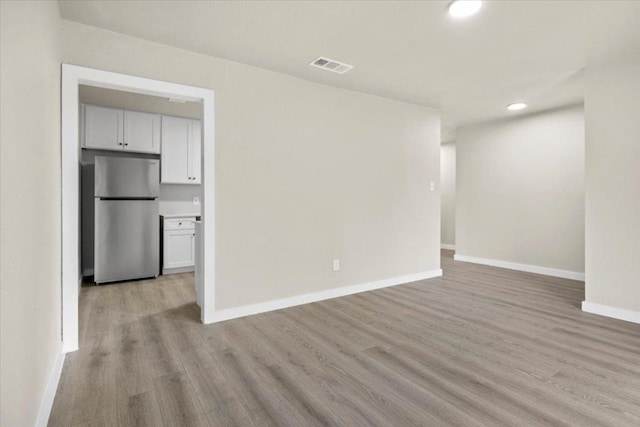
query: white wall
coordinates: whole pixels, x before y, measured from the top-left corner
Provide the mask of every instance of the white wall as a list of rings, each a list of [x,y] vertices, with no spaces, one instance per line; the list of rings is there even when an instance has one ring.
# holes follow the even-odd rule
[[[201,214],[201,205],[194,205],[193,200],[194,197],[201,197],[201,185],[194,185],[162,184],[160,188],[159,206],[160,214],[164,215],[175,214]]]
[[[586,70],[586,93],[585,97],[586,117],[586,301],[636,312],[636,318],[640,320],[640,54],[615,62],[588,66]]]
[[[441,173],[440,177],[441,181],[441,243],[444,245],[455,245],[455,219],[456,175],[456,147],[455,142],[449,142],[441,146]]]
[[[457,163],[456,222],[456,254],[582,273],[584,272],[584,114],[582,105],[569,108],[459,129],[456,137]]]
[[[50,376],[59,355],[61,334],[61,252],[60,217],[61,205],[60,182],[60,23],[57,2],[15,2],[1,1],[0,6],[0,138],[1,144],[0,189],[0,337],[0,426],[33,426]]]
[[[216,99],[216,309],[223,309],[366,282],[439,269],[440,215],[439,191],[429,192],[430,180],[439,188],[439,114],[432,110],[400,102],[331,87],[63,20],[64,62],[214,89]],[[341,272],[332,272],[333,258],[341,258]]]

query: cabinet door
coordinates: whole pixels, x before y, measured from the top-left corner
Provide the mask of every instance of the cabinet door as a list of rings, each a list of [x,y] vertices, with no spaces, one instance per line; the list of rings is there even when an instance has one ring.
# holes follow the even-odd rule
[[[191,120],[191,135],[189,147],[189,162],[190,166],[189,179],[190,183],[201,184],[201,146],[202,142],[201,137],[201,120]]]
[[[164,263],[163,268],[166,269],[195,266],[195,229],[189,230],[179,230],[165,231],[164,236]]]
[[[124,111],[124,149],[128,151],[148,153],[160,153],[160,115],[129,111]]]
[[[84,132],[83,147],[107,150],[123,150],[123,131],[124,111],[110,108],[90,105],[84,105]]]
[[[190,175],[189,148],[191,129],[191,120],[179,118],[163,116],[162,123],[161,182],[164,183],[193,183],[189,179]]]

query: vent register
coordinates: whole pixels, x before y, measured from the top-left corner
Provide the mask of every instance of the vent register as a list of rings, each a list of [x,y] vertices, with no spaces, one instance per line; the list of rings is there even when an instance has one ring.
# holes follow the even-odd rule
[[[340,74],[343,74],[355,67],[351,65],[330,59],[323,57],[319,57],[310,64],[311,66],[325,70]]]

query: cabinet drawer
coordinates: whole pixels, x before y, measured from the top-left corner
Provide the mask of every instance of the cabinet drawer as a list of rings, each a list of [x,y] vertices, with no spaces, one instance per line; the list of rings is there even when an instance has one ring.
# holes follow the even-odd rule
[[[183,218],[173,218],[164,220],[164,230],[186,230],[195,228],[195,223],[196,217],[185,217]]]

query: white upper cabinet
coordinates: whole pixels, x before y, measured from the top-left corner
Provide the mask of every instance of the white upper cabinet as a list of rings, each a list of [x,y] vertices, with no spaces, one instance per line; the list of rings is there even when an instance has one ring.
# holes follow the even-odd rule
[[[199,184],[201,180],[200,166],[201,152],[201,122],[197,120],[164,116],[162,118],[162,156],[161,183],[186,184]]]
[[[83,147],[88,148],[107,150],[112,150],[160,154],[160,125],[161,115],[124,110],[92,105],[84,105],[84,128]]]
[[[124,111],[124,149],[130,151],[160,154],[160,139],[161,115],[130,111]]]
[[[190,120],[179,118],[162,116],[162,137],[161,180],[162,183],[190,183],[190,168],[188,151],[191,129]]]
[[[84,130],[83,147],[108,150],[122,150],[124,146],[123,135],[124,111],[110,108],[90,105],[84,105]]]
[[[82,147],[87,148],[105,150],[125,151],[142,153],[161,154],[161,183],[172,184],[201,184],[201,147],[202,141],[201,120],[175,117],[83,104],[81,110],[83,127],[82,136]]]

